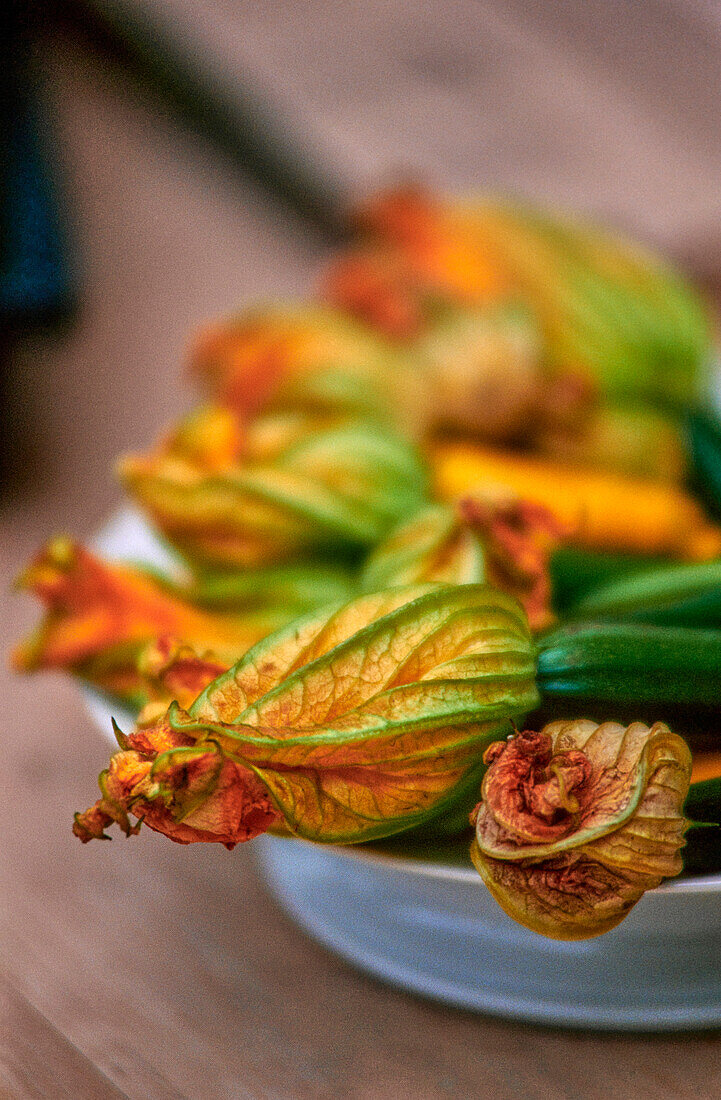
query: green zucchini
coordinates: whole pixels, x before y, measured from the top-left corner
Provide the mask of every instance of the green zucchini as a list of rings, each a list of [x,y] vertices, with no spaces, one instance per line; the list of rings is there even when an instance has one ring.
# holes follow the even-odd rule
[[[554,700],[593,701],[603,703],[665,704],[684,705],[716,711],[721,710],[721,631],[606,622],[563,627],[540,639],[538,645],[538,686],[545,704]]]
[[[595,620],[618,619],[662,626],[721,627],[721,560],[711,562],[655,565],[650,569],[615,579],[592,590],[573,607],[569,617],[575,620]]]
[[[550,566],[554,610],[560,614],[575,608],[581,599],[601,586],[618,579],[640,574],[666,563],[658,558],[645,558],[634,555],[622,555],[593,552],[567,546],[558,549],[551,557]]]
[[[685,438],[691,464],[691,481],[693,489],[716,519],[721,519],[721,423],[717,415],[711,410],[690,412],[685,419]]]

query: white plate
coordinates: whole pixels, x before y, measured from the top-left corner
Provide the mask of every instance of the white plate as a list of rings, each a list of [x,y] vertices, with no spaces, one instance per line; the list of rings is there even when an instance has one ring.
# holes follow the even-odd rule
[[[353,848],[327,847],[265,836],[254,841],[267,880],[277,899],[305,930],[322,943],[382,979],[454,1005],[540,1023],[580,1027],[656,1030],[721,1026],[721,874],[675,880],[646,894],[619,928],[599,938],[574,944],[546,940],[517,925],[496,905],[471,865],[463,845],[427,846],[410,851],[399,842]],[[106,556],[166,567],[174,561],[136,512],[119,512],[94,543]],[[133,716],[86,688],[85,695],[89,711],[103,733],[111,738],[111,714],[127,729]]]

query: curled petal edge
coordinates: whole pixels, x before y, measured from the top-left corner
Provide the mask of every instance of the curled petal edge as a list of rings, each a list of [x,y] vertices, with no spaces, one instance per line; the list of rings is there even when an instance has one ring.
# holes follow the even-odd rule
[[[535,932],[555,939],[580,940],[603,934],[620,923],[645,892],[682,870],[681,848],[688,823],[681,813],[691,776],[691,754],[685,742],[660,722],[649,728],[638,722],[624,728],[616,723],[554,722],[538,734],[528,732],[489,747],[485,758],[489,766],[483,785],[483,799],[471,815],[477,829],[470,857],[489,890],[509,916]]]

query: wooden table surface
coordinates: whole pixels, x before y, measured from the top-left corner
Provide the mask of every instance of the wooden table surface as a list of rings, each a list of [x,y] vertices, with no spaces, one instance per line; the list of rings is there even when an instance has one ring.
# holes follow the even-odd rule
[[[183,849],[148,833],[134,841],[82,846],[70,835],[71,813],[95,799],[95,777],[107,758],[107,744],[90,723],[75,686],[61,677],[18,678],[3,665],[0,823],[0,1098],[255,1100],[497,1098],[714,1098],[721,1095],[721,1035],[715,1033],[654,1037],[563,1032],[494,1020],[417,999],[365,977],[306,938],[276,906],[257,875],[251,844],[233,851],[201,845]],[[10,413],[27,448],[16,485],[3,490],[0,567],[7,582],[42,540],[57,529],[88,537],[119,500],[110,465],[119,451],[146,443],[192,396],[180,372],[185,336],[201,321],[251,299],[302,293],[324,253],[307,229],[252,188],[201,139],[188,135],[119,72],[68,40],[46,56],[72,200],[84,291],[78,322],[65,333],[26,338],[11,359]],[[5,648],[37,619],[36,607],[14,595],[3,600],[1,632]]]

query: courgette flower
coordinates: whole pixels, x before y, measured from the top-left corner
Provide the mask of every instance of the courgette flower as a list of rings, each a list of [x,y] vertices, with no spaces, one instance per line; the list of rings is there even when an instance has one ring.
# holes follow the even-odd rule
[[[484,305],[508,299],[515,290],[506,268],[491,251],[480,247],[468,229],[468,220],[460,204],[454,204],[419,187],[410,184],[373,196],[355,211],[355,221],[362,234],[374,249],[375,256],[383,256],[390,270],[395,271],[397,281],[423,288],[431,305],[433,298],[475,305]],[[348,307],[353,302],[346,300],[342,304]]]
[[[211,842],[221,843],[229,849],[266,831],[280,816],[271,803],[266,789],[249,768],[226,757],[219,746],[211,743],[196,747],[194,739],[171,727],[167,719],[147,728],[140,728],[126,738],[118,734],[122,750],[112,757],[108,769],[98,778],[102,796],[88,811],[74,815],[73,833],[84,843],[92,839],[111,839],[104,831],[112,823],[117,823],[127,836],[136,835],[142,822],[178,843]],[[135,824],[130,823],[129,812],[139,819]]]
[[[138,725],[147,725],[161,717],[172,702],[176,701],[181,708],[187,708],[210,683],[228,669],[232,662],[220,658],[210,651],[198,653],[191,646],[166,635],[146,647],[139,655],[137,665],[138,671],[147,689],[148,701],[143,708],[138,719]]]
[[[599,725],[586,720],[549,723],[540,733],[525,731],[488,747],[483,760],[489,765],[482,786],[482,800],[473,812],[476,833],[471,852],[473,862],[495,899],[511,917],[537,933],[556,939],[577,940],[600,935],[619,924],[645,892],[682,870],[681,850],[687,825],[682,810],[691,777],[691,754],[685,742],[661,722],[649,727],[637,721],[627,727],[609,721]]]
[[[371,197],[356,215],[363,238],[364,265],[354,282],[346,268],[328,280],[328,295],[339,304],[380,324],[388,313],[368,291],[369,282],[395,277],[389,292],[397,300],[404,288],[412,305],[419,301],[418,286],[425,288],[427,317],[435,295],[435,306],[479,304],[506,300],[521,301],[532,310],[544,338],[544,359],[553,375],[577,377],[597,383],[601,391],[627,402],[629,398],[657,405],[686,405],[704,392],[711,358],[712,323],[706,305],[678,273],[633,242],[577,218],[489,194],[471,200],[436,196],[410,186]],[[381,258],[369,266],[367,256]]]
[[[542,506],[502,494],[463,497],[456,505],[439,503],[426,506],[397,528],[369,554],[361,576],[361,587],[366,591],[376,591],[395,585],[426,582],[465,584],[486,582],[515,597],[523,606],[533,631],[543,629],[553,622],[549,557],[564,530],[551,512]]]
[[[487,579],[484,547],[480,534],[462,519],[459,509],[449,504],[437,503],[425,506],[408,520],[398,526],[371,553],[365,563],[360,580],[362,590],[371,592],[398,585],[432,582],[455,584],[482,583]]]
[[[15,648],[12,658],[15,669],[28,672],[43,669],[64,669],[114,695],[141,704],[147,696],[147,683],[137,661],[148,644],[166,636],[191,645],[198,651],[212,650],[226,668],[235,662],[248,648],[290,617],[279,609],[263,609],[253,614],[227,614],[196,608],[183,594],[182,588],[131,565],[104,561],[83,546],[66,537],[56,537],[45,546],[18,579],[18,586],[35,594],[48,608],[39,628]]]
[[[478,493],[461,498],[458,507],[462,520],[481,540],[485,553],[487,582],[516,597],[523,606],[532,629],[539,632],[554,622],[550,573],[550,556],[567,530],[551,510],[542,505],[501,492],[494,495],[489,490],[484,494]]]
[[[120,475],[127,490],[171,543],[194,562],[227,568],[251,568],[300,559],[309,554],[356,551],[372,545],[396,523],[419,506],[426,492],[426,473],[417,450],[394,431],[368,421],[359,421],[287,441],[270,461],[238,461],[219,470],[176,442],[187,434],[180,428],[149,455],[128,455],[120,464]]]
[[[128,737],[119,734],[120,749],[100,778],[102,798],[86,812],[76,816],[75,833],[84,840],[105,836],[105,827],[115,820],[129,836],[136,832],[130,813],[177,842],[216,841],[229,846],[279,824],[307,840],[353,844],[403,831],[447,811],[480,778],[483,748],[515,718],[536,706],[533,645],[523,611],[513,599],[482,585],[445,586],[425,585],[390,589],[308,615],[257,645],[232,669],[211,682],[187,710],[174,702],[162,717],[151,718]]]
[[[349,417],[399,423],[412,431],[425,405],[415,366],[389,341],[345,313],[329,307],[303,304],[250,311],[204,330],[197,340],[191,354],[192,368],[212,394],[213,400],[233,410],[243,423],[290,411],[318,420],[330,417],[336,425]]]

